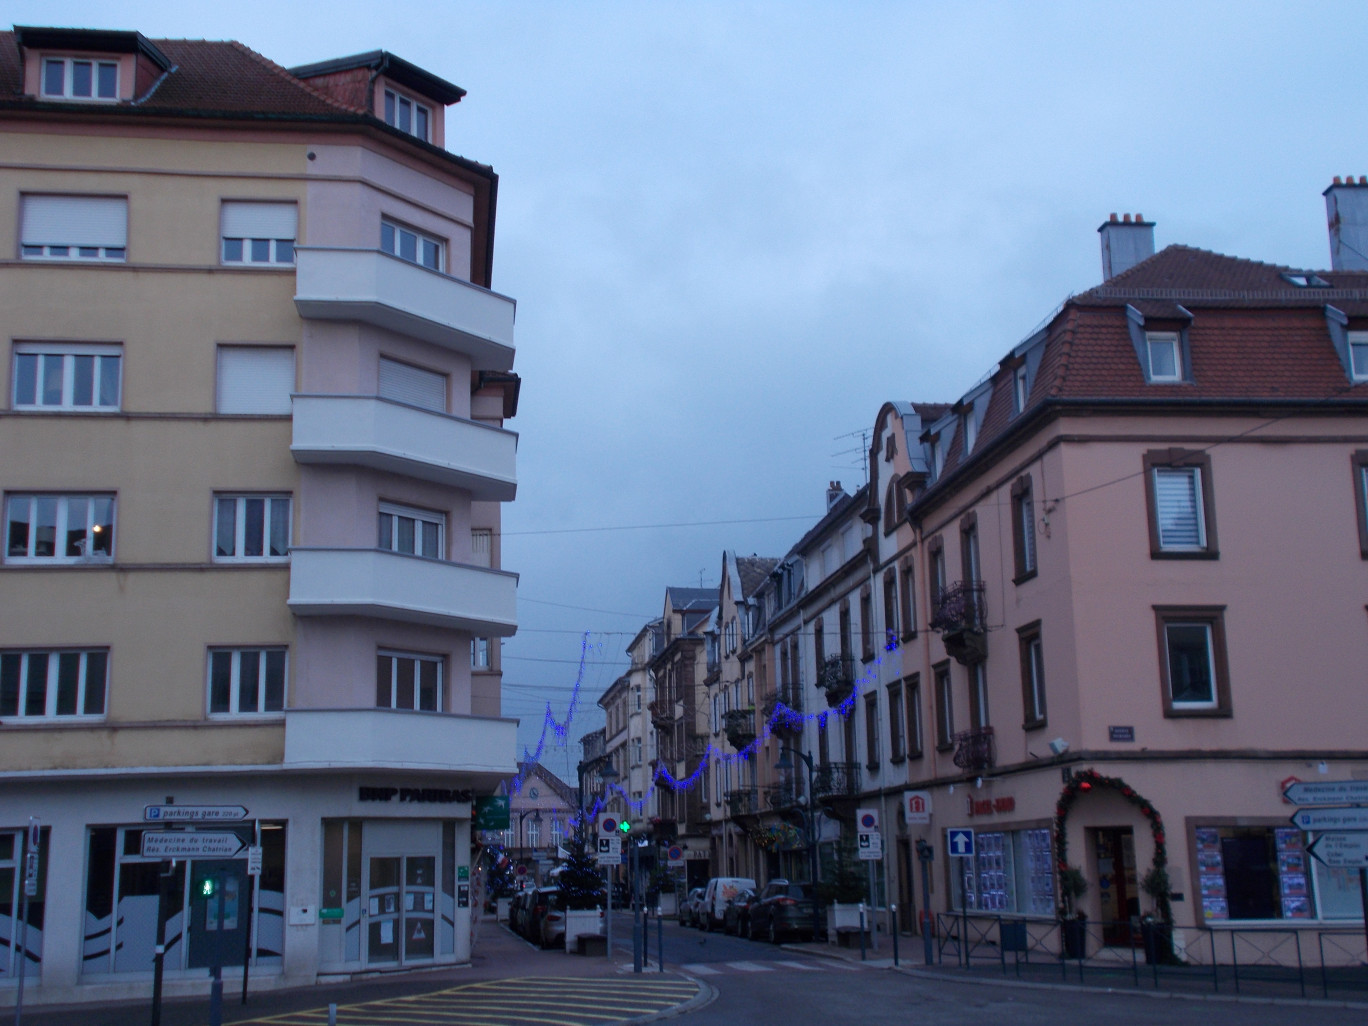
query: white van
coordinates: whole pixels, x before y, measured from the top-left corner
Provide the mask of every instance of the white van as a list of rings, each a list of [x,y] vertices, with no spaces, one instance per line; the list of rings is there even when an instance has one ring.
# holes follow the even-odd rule
[[[708,931],[723,925],[726,906],[728,902],[743,890],[756,891],[756,883],[754,879],[737,877],[721,877],[709,879],[695,915],[700,928]]]

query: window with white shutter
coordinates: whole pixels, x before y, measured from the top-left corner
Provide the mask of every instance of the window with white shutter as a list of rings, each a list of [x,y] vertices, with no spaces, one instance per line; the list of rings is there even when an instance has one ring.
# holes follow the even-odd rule
[[[294,247],[297,236],[297,206],[291,202],[223,201],[221,213],[221,257],[224,263],[267,264],[292,264],[294,260]]]
[[[217,384],[217,412],[230,414],[287,415],[291,413],[291,394],[294,390],[295,374],[293,348],[283,347],[220,346],[218,351]]]
[[[1205,453],[1179,450],[1161,450],[1145,454],[1146,488],[1149,511],[1149,528],[1152,558],[1214,558],[1218,555],[1215,532],[1210,459]]]
[[[381,357],[379,363],[379,395],[384,398],[439,412],[446,412],[446,376],[397,361]]]
[[[21,233],[21,256],[30,260],[88,260],[121,261],[126,259],[128,201],[123,197],[56,195],[25,195],[22,204]]]

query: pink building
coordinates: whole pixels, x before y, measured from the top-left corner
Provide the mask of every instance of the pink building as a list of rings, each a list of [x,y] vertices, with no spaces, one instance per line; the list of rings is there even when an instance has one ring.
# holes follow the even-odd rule
[[[1363,697],[1368,645],[1368,263],[1349,233],[1368,211],[1368,184],[1336,182],[1327,192],[1336,261],[1328,272],[1285,268],[1175,245],[1154,253],[1153,225],[1137,215],[1103,223],[1104,284],[1067,300],[1046,326],[1013,348],[981,385],[952,405],[887,403],[876,420],[867,520],[875,526],[874,609],[897,648],[866,664],[866,687],[879,690],[891,717],[882,754],[906,779],[865,795],[861,804],[882,804],[889,891],[907,923],[922,908],[918,840],[935,849],[930,911],[1025,917],[1042,936],[1052,930],[1062,902],[1061,868],[1077,869],[1088,886],[1076,905],[1088,917],[1090,950],[1131,945],[1133,919],[1153,911],[1175,923],[1175,948],[1189,960],[1228,959],[1235,930],[1262,927],[1330,931],[1362,922],[1358,873],[1315,861],[1282,793],[1287,781],[1368,779],[1368,704]],[[966,827],[976,832],[973,857],[946,850]]]

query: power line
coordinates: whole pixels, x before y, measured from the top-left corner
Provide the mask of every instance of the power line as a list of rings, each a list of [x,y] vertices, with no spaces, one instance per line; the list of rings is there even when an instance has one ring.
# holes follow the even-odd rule
[[[708,521],[672,522],[593,527],[550,529],[525,531],[497,532],[502,537],[546,535],[661,529],[767,523],[801,520],[814,522],[821,518],[806,514],[798,516],[765,517]]]

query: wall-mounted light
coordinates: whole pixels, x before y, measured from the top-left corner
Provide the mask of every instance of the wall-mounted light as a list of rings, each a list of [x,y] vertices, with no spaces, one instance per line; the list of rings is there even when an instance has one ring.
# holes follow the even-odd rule
[[[1061,736],[1047,743],[1051,751],[1056,756],[1062,755],[1068,751],[1070,746],[1068,741]]]

